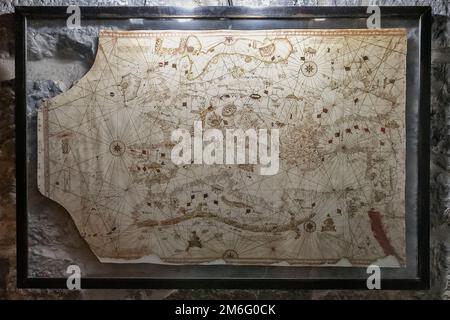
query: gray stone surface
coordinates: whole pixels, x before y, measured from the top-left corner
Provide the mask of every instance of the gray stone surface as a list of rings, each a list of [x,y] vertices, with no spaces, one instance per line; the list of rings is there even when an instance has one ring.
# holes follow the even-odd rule
[[[86,28],[64,29],[58,29],[58,30],[43,28],[39,32],[32,30],[27,39],[28,55],[28,59],[32,61],[52,57],[70,60],[78,60],[85,61],[88,63],[92,61],[95,54],[96,44],[94,39],[98,34],[98,30],[91,27]]]
[[[126,5],[133,6],[189,6],[222,5],[226,4],[228,0],[80,0],[76,1],[60,0],[2,0],[0,3],[0,12],[8,13],[13,12],[14,6],[18,5],[23,6],[62,6],[72,4],[76,4],[82,6],[113,6],[111,5],[120,6]]]
[[[103,1],[85,0],[79,1],[57,0],[1,0],[0,5],[0,177],[0,263],[0,298],[53,298],[158,299],[162,298],[177,299],[230,299],[234,298],[249,299],[389,299],[399,298],[408,299],[426,298],[431,299],[445,298],[450,300],[450,287],[448,283],[450,264],[450,140],[449,136],[450,122],[450,44],[449,40],[450,24],[450,5],[448,0],[382,0],[378,1],[352,0],[233,0],[234,5],[265,6],[270,5],[365,5],[372,3],[383,5],[432,5],[434,14],[433,37],[431,149],[432,165],[431,188],[431,248],[432,289],[425,291],[391,291],[371,292],[342,290],[332,291],[326,290],[306,291],[260,290],[85,290],[78,292],[70,292],[66,290],[19,290],[15,288],[15,216],[14,113],[13,71],[14,67],[14,27],[11,13],[14,5],[65,5],[69,4],[90,5],[182,5],[186,6],[201,5],[225,5],[227,0],[121,0]],[[97,30],[93,28],[84,28],[80,30],[50,30],[38,29],[29,40],[30,74],[28,101],[31,108],[27,111],[32,114],[36,106],[44,99],[67,89],[83,75],[92,63],[96,50],[95,37]],[[31,258],[31,273],[35,275],[59,275],[75,256],[85,256],[86,245],[80,240],[70,219],[63,216],[52,216],[50,207],[47,212],[32,217],[30,234]],[[54,246],[55,240],[62,245]]]

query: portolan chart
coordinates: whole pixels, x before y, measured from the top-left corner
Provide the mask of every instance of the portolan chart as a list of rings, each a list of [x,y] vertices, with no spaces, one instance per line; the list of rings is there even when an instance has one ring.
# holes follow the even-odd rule
[[[321,265],[362,266],[381,261],[394,267],[405,265],[405,119],[406,31],[402,29],[352,30],[290,30],[216,31],[100,31],[96,58],[92,67],[71,89],[43,103],[38,112],[38,187],[42,194],[62,205],[73,219],[81,235],[101,262],[131,263],[136,262],[182,264],[232,264],[317,266]]]

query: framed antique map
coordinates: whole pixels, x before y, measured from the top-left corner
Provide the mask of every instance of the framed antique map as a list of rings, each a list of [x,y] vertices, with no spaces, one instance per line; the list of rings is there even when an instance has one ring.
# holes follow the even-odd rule
[[[48,74],[27,59],[28,33],[44,38],[51,32],[68,33],[66,8],[51,8],[49,13],[37,7],[18,8],[17,62],[18,220],[19,284],[26,287],[66,287],[65,266],[80,266],[83,287],[168,287],[365,288],[370,268],[380,268],[382,288],[424,288],[428,282],[428,229],[430,12],[428,8],[381,8],[381,28],[367,28],[368,8],[280,8],[208,7],[185,9],[167,7],[131,8],[81,8],[81,24],[75,31],[95,44],[95,53],[81,75],[58,93],[45,96],[32,107],[25,97],[31,81],[59,81],[58,71]],[[29,263],[37,263],[46,247],[32,236],[32,223],[38,217],[50,222],[62,219],[72,226],[67,240],[45,239],[55,252],[46,262],[55,273],[44,277]],[[73,65],[66,58],[60,70],[70,70]],[[56,66],[51,57],[41,62]],[[33,237],[31,251],[27,239]]]

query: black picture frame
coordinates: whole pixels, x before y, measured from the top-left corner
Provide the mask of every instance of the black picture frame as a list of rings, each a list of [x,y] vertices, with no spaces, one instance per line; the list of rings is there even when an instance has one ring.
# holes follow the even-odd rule
[[[416,20],[419,28],[419,53],[416,79],[419,83],[419,92],[415,93],[418,100],[418,109],[417,142],[417,161],[415,161],[414,172],[417,176],[416,204],[417,212],[417,272],[414,277],[382,280],[382,289],[428,289],[430,284],[429,249],[429,187],[430,165],[430,104],[431,30],[432,16],[430,7],[381,7],[382,16]],[[16,108],[15,113],[16,123],[16,172],[17,220],[17,287],[22,288],[66,288],[66,278],[37,278],[28,276],[28,233],[27,154],[26,86],[27,44],[27,21],[32,18],[59,19],[69,16],[66,12],[67,7],[24,7],[20,6],[15,8],[16,26]],[[255,8],[227,6],[223,7],[197,7],[193,9],[169,7],[81,7],[81,19],[127,19],[132,18],[155,19],[228,19],[232,20],[247,19],[253,20],[268,19],[284,20],[322,18],[330,19],[337,18],[367,19],[366,7],[277,7]],[[99,278],[82,278],[81,285],[83,289],[94,288],[222,288],[259,289],[367,289],[366,279],[312,278],[293,279],[289,278],[278,279],[258,278],[226,278],[222,279],[190,278],[165,279],[161,278],[136,278],[103,277]]]

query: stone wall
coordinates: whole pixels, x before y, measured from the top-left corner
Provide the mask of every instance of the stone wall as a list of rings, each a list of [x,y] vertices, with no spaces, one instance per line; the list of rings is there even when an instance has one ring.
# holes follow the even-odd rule
[[[381,5],[432,5],[434,14],[432,54],[432,145],[431,208],[431,253],[432,289],[425,291],[381,291],[373,292],[344,290],[334,291],[319,290],[315,291],[251,290],[85,290],[74,292],[66,290],[18,290],[15,286],[15,201],[14,128],[14,27],[12,13],[15,5],[66,5],[70,4],[89,5],[179,5],[226,5],[227,0],[117,0],[105,1],[83,0],[79,1],[57,0],[1,0],[0,5],[0,214],[0,298],[18,299],[31,298],[64,298],[157,299],[161,298],[176,299],[224,298],[249,299],[362,299],[366,298],[379,299],[391,299],[395,298],[408,299],[450,299],[450,289],[448,283],[450,260],[450,193],[450,142],[449,138],[450,118],[450,42],[449,38],[450,26],[450,4],[448,0],[391,0],[369,1]],[[58,55],[58,49],[68,45],[80,48],[79,52],[84,52],[85,56],[74,57],[71,72],[59,75],[61,81],[57,82],[39,79],[31,74],[32,82],[28,84],[31,89],[28,99],[29,105],[36,105],[44,98],[55,95],[71,86],[88,68],[96,46],[81,34],[63,35],[55,31],[49,39],[34,37],[29,42],[31,59],[37,64],[44,59]],[[369,0],[233,0],[234,5],[268,6],[293,5],[367,5]],[[75,230],[68,221],[62,219],[53,221],[36,221],[35,243],[45,243],[50,237],[62,237]],[[52,267],[51,261],[52,249],[37,248],[33,254],[41,257],[44,262],[49,261],[48,268]],[[77,247],[70,250],[83,250]]]

